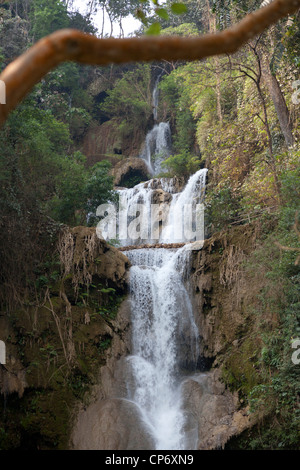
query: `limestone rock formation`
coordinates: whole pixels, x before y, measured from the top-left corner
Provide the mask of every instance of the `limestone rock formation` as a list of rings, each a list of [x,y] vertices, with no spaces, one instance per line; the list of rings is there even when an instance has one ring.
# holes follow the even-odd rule
[[[186,179],[183,177],[175,176],[172,178],[163,177],[159,178],[154,178],[150,180],[145,183],[145,187],[156,190],[162,190],[171,194],[173,194],[181,192],[184,187],[186,183]]]
[[[233,394],[229,392],[221,381],[221,372],[219,368],[212,371],[197,375],[190,379],[187,379],[183,386],[184,392],[184,407],[188,416],[186,432],[189,436],[191,446],[195,446],[198,450],[208,450],[221,449],[231,437],[239,434],[252,425],[251,421],[248,415],[248,409],[239,409],[239,401],[237,393]]]
[[[150,435],[144,427],[137,406],[127,400],[127,388],[130,384],[130,378],[127,373],[126,355],[130,353],[130,300],[125,300],[119,310],[117,318],[113,324],[115,332],[113,336],[112,343],[106,355],[106,364],[100,367],[98,384],[94,389],[90,402],[86,407],[82,406],[78,412],[71,437],[71,448],[75,450],[124,450],[153,449],[154,445]]]
[[[115,186],[125,186],[130,187],[142,181],[145,181],[149,179],[149,170],[146,163],[143,159],[139,158],[135,158],[131,157],[123,160],[116,164],[112,171],[114,178],[114,182]]]
[[[204,242],[203,250],[193,250],[191,282],[194,294],[195,307],[197,311],[198,326],[201,336],[201,352],[204,357],[214,359],[234,343],[245,327],[247,318],[242,306],[244,300],[247,296],[249,290],[243,273],[242,263],[254,247],[256,234],[254,226],[241,226],[231,230],[230,234],[226,232],[218,234]]]
[[[120,290],[124,289],[127,283],[127,270],[130,264],[126,256],[113,246],[107,244],[103,238],[99,238],[99,234],[94,227],[82,227],[68,228],[63,232],[59,242],[59,250],[61,263],[65,271],[65,276],[71,275],[72,285],[76,288],[76,284],[89,284],[95,277],[106,285]]]

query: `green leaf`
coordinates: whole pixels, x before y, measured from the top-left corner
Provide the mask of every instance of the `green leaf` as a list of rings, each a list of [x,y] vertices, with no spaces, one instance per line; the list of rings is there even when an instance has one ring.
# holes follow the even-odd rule
[[[180,15],[187,12],[187,6],[185,4],[181,3],[174,3],[171,5],[171,9],[172,13]]]
[[[159,17],[161,17],[163,19],[167,20],[169,19],[169,15],[166,9],[164,8],[157,8],[155,11]]]
[[[103,288],[99,291],[103,293],[108,293],[115,292],[115,289],[113,288]]]
[[[147,24],[147,21],[145,13],[140,9],[137,9],[136,13],[136,17],[145,25]]]
[[[161,25],[159,23],[155,22],[147,29],[146,34],[149,35],[159,35],[161,30]]]

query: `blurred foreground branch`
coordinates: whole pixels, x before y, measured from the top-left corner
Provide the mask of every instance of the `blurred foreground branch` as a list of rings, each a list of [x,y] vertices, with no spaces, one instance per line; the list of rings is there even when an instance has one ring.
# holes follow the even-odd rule
[[[123,63],[135,61],[174,60],[199,60],[209,56],[234,53],[245,43],[262,32],[271,25],[277,22],[282,18],[297,11],[300,6],[300,0],[274,0],[271,4],[248,15],[239,23],[233,27],[218,33],[188,38],[177,37],[147,36],[140,38],[132,38],[118,39],[114,38],[102,39],[71,29],[60,30],[40,40],[27,51],[6,67],[0,77],[6,88],[6,104],[0,104],[0,127],[4,123],[8,115],[44,75],[64,61],[75,61],[79,63],[93,65],[106,65],[112,63]]]

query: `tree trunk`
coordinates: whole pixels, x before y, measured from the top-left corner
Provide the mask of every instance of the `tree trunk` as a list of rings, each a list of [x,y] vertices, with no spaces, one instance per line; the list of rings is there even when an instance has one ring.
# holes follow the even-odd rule
[[[273,149],[271,133],[269,125],[267,110],[265,99],[261,89],[260,84],[259,82],[256,82],[256,84],[258,91],[259,96],[262,104],[264,115],[264,122],[267,135],[268,139],[269,154],[270,154],[269,164],[273,173],[276,190],[278,197],[279,202],[281,203],[281,187],[279,179],[276,165],[276,161],[274,156]]]
[[[266,84],[274,105],[277,116],[279,121],[280,127],[286,143],[287,147],[293,146],[294,140],[292,132],[292,128],[289,111],[287,107],[285,99],[275,75],[272,75],[270,68],[268,59],[264,58],[262,61],[262,76]]]
[[[253,52],[256,58],[257,62],[258,69],[256,73],[255,72],[256,78],[251,76],[252,80],[255,82],[260,100],[262,104],[264,116],[264,123],[267,135],[269,151],[269,164],[271,169],[273,173],[275,185],[279,202],[281,203],[281,186],[278,175],[276,164],[276,160],[274,156],[273,149],[272,138],[269,123],[267,109],[266,101],[262,89],[261,84],[261,80],[263,77],[263,61],[260,54],[258,53],[257,48],[258,43],[254,46],[249,44],[250,48]],[[246,75],[250,76],[249,74]]]
[[[215,58],[216,68],[216,79],[217,81],[216,86],[217,106],[217,113],[219,120],[219,122],[222,122],[223,120],[221,104],[221,91],[220,82],[221,84],[220,77],[220,64],[219,57],[217,57]]]
[[[221,90],[220,83],[221,85],[220,74],[220,60],[218,56],[214,57],[214,58],[216,74],[216,87],[217,109],[217,113],[219,121],[220,123],[223,120],[221,102]],[[217,28],[216,27],[216,16],[213,12],[212,14],[209,3],[209,0],[206,0],[206,5],[208,18],[209,34],[216,33]]]

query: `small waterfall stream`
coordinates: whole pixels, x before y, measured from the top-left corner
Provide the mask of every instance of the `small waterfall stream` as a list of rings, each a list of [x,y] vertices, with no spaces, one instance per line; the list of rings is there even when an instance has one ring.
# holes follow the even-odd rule
[[[158,86],[161,77],[161,73],[157,78],[155,84],[152,95],[153,116],[155,123],[154,127],[147,133],[144,148],[141,157],[145,160],[152,175],[159,174],[161,171],[161,163],[170,156],[171,148],[171,130],[168,122],[162,122],[158,123],[158,114],[159,92]]]
[[[148,133],[146,137],[144,150],[142,156],[142,157],[147,163],[148,167],[152,174],[158,174],[161,170],[161,164],[164,160],[170,156],[171,140],[171,135],[170,126],[168,122],[161,122],[155,125]]]
[[[131,379],[128,385],[128,399],[136,405],[139,410],[142,421],[153,439],[157,450],[192,449],[196,438],[186,437],[186,416],[182,406],[181,387],[183,379],[190,373],[192,368],[196,369],[198,357],[198,332],[193,315],[192,304],[185,284],[191,252],[188,244],[179,249],[138,249],[125,251],[132,264],[130,272],[130,282],[132,322],[132,353],[127,359],[131,372]],[[160,241],[174,242],[174,221],[181,224],[185,206],[192,202],[203,201],[205,186],[206,170],[201,170],[192,176],[181,193],[173,194],[165,227],[161,234]],[[123,196],[129,209],[137,202],[145,204],[149,216],[153,190],[150,185],[139,184],[133,189],[124,190]],[[195,216],[196,207],[194,203],[191,213]],[[127,240],[125,244],[130,244],[132,240]]]

